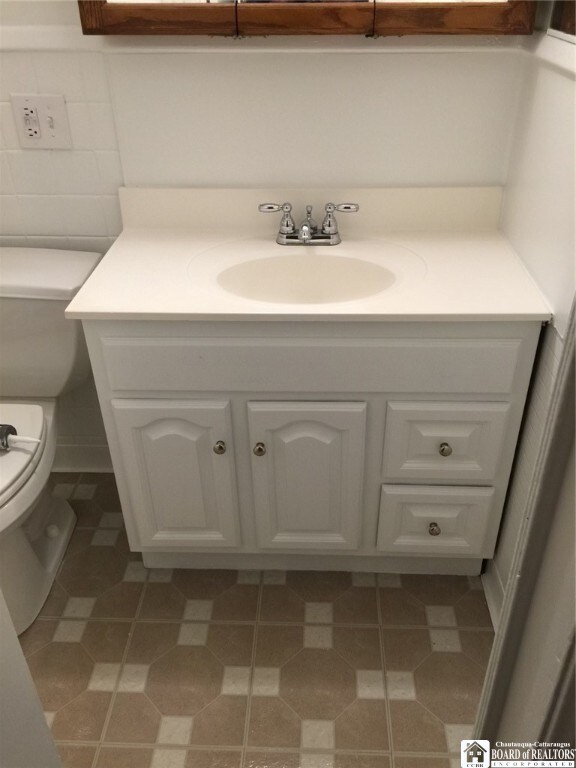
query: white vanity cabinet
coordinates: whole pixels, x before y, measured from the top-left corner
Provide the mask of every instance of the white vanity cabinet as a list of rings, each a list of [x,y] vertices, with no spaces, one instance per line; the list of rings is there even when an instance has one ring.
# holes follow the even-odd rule
[[[131,547],[143,552],[146,565],[257,568],[311,567],[414,572],[478,573],[482,559],[493,555],[540,330],[540,322],[339,322],[123,320],[87,319],[83,321]]]

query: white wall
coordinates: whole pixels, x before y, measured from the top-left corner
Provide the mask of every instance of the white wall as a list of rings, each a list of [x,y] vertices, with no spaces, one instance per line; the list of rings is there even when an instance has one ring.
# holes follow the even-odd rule
[[[257,51],[217,52],[128,53],[109,56],[114,108],[125,177],[127,185],[168,186],[425,186],[494,185],[504,183],[523,63],[514,50],[447,49],[444,44],[421,52],[381,48],[376,55],[368,43],[366,52]]]
[[[502,228],[547,297],[555,316],[555,326],[563,338],[574,293],[575,245],[575,139],[576,135],[575,106],[576,44],[547,35],[534,42],[532,55],[528,59],[528,66],[503,203]]]
[[[488,566],[485,582],[496,616],[509,579],[520,529],[526,514],[556,376],[564,345],[563,341],[575,290],[575,218],[576,208],[574,178],[575,164],[575,97],[576,45],[548,35],[534,41],[522,97],[508,179],[504,192],[501,226],[546,296],[554,312],[553,326],[546,329],[530,402],[495,556]]]

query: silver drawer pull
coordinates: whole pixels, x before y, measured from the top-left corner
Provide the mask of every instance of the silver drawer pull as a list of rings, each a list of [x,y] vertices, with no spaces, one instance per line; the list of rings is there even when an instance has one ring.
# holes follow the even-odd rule
[[[261,456],[265,455],[266,451],[266,447],[264,443],[260,442],[257,442],[253,449],[253,453],[257,456]]]
[[[214,453],[218,455],[223,455],[226,451],[226,444],[224,441],[220,440],[215,443],[215,444],[213,448]]]
[[[439,448],[439,452],[441,456],[446,457],[450,456],[452,454],[453,450],[451,446],[446,442],[444,442],[440,444]]]
[[[441,529],[439,525],[435,522],[431,522],[429,525],[428,531],[431,536],[437,536],[441,534]]]

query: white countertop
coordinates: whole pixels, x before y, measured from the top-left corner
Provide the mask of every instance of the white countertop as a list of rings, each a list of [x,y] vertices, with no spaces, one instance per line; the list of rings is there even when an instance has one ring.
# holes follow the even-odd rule
[[[67,317],[88,320],[255,320],[454,321],[503,321],[550,320],[551,312],[533,280],[506,239],[498,231],[428,232],[372,232],[370,237],[359,236],[357,227],[347,239],[345,226],[341,226],[343,244],[334,247],[300,246],[278,246],[267,232],[261,236],[222,237],[212,229],[204,231],[196,223],[191,228],[127,226],[67,309]],[[304,252],[313,260],[316,251],[335,258],[357,254],[378,264],[378,249],[390,244],[407,250],[405,262],[401,259],[402,251],[397,249],[398,278],[392,287],[367,298],[333,303],[282,304],[242,298],[226,291],[217,282],[218,273],[254,253],[258,259]]]

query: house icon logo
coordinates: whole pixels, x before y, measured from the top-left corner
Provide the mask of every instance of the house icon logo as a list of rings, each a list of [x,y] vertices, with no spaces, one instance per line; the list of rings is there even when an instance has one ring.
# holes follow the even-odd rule
[[[462,768],[489,768],[490,764],[490,742],[486,740],[463,740],[461,743],[461,764]]]

